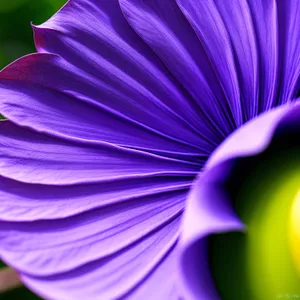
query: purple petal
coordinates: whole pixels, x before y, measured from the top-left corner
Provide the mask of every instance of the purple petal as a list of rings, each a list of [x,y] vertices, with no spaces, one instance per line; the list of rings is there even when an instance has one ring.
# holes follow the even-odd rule
[[[234,211],[230,200],[223,184],[230,173],[235,160],[240,157],[245,157],[258,154],[266,149],[276,135],[288,128],[285,133],[290,134],[292,128],[300,128],[300,105],[289,104],[275,109],[249,122],[234,133],[222,143],[212,155],[206,166],[206,170],[197,180],[188,198],[182,230],[180,266],[185,292],[187,299],[201,299],[206,300],[219,299],[217,292],[214,287],[214,283],[209,270],[207,248],[207,241],[206,237],[212,234],[230,231],[239,231],[245,228]]]
[[[300,37],[300,28],[299,24],[300,8],[300,2],[297,0],[288,0],[284,1],[278,1],[279,36],[279,49],[281,65],[278,73],[281,75],[280,82],[280,94],[279,103],[282,104],[296,97],[300,89],[300,47],[299,43]]]
[[[194,123],[205,131],[210,130],[213,132],[217,129],[221,134],[226,136],[232,129],[232,124],[233,120],[229,118],[230,112],[224,104],[225,100],[223,95],[213,69],[206,54],[193,30],[179,9],[175,1],[164,1],[156,0],[152,1],[132,0],[120,0],[121,7],[127,19],[131,25],[136,31],[153,49],[166,65],[173,74],[183,85],[193,97],[200,108],[197,111],[199,120],[206,120],[212,123],[213,127],[207,128],[204,124]]]
[[[211,234],[229,231],[240,231],[244,229],[243,225],[235,214],[230,202],[223,190],[218,185],[218,177],[221,173],[225,177],[228,173],[228,166],[220,166],[217,170],[204,175],[197,180],[188,198],[186,208],[182,230],[180,265],[180,269],[182,274],[183,293],[184,299],[190,299],[213,300],[218,299],[213,280],[210,275],[209,262],[207,250],[207,242],[206,238]]]
[[[220,185],[231,169],[231,163],[237,156],[254,155],[265,148],[282,124],[293,127],[299,118],[299,111],[287,106],[255,120],[239,130],[226,140],[207,163],[204,174],[200,175],[190,195],[184,222],[180,253],[175,245],[181,230],[181,214],[185,206],[187,189],[215,147],[237,127],[260,112],[282,103],[292,101],[299,88],[299,31],[297,25],[299,6],[298,0],[278,1],[240,0],[234,5],[220,1],[162,0],[145,1],[137,0],[69,0],[62,10],[41,26],[34,27],[35,41],[39,53],[25,57],[8,66],[0,75],[0,110],[10,121],[0,122],[0,256],[19,270],[25,283],[48,299],[182,299],[177,282],[182,283],[186,298],[209,300],[218,298],[209,270],[205,237],[212,233],[244,228],[232,209],[230,200]],[[177,264],[179,260],[183,277],[178,280]]]
[[[35,276],[42,276],[55,274],[68,271],[92,261],[109,256],[136,242],[155,230],[160,228],[181,214],[186,196],[186,191],[177,191],[142,198],[101,208],[60,220],[37,221],[28,223],[23,222],[16,223],[0,222],[0,231],[1,245],[0,254],[2,258],[20,271]]]
[[[278,56],[278,21],[276,0],[253,0],[248,2],[251,11],[252,19],[254,25],[256,38],[256,46],[258,51],[259,61],[259,80],[260,84],[259,89],[259,114],[267,110],[268,110],[276,105],[277,88]]]
[[[28,126],[36,130],[75,139],[87,140],[92,142],[105,141],[132,148],[145,150],[151,152],[161,153],[171,156],[182,155],[184,159],[193,160],[209,153],[209,149],[213,149],[213,143],[208,143],[198,135],[189,130],[171,116],[166,115],[166,110],[155,107],[155,102],[147,98],[141,99],[135,95],[128,95],[120,89],[116,88],[108,94],[101,89],[102,83],[95,79],[91,78],[56,56],[45,54],[38,54],[25,57],[11,65],[1,73],[0,86],[0,107],[1,113],[11,120],[23,126]],[[67,119],[69,126],[64,126]]]
[[[238,157],[239,156],[250,156],[262,151],[267,147],[282,116],[295,106],[293,102],[292,104],[287,105],[276,108],[271,111],[271,113],[265,113],[263,116],[265,117],[259,117],[252,120],[246,124],[236,131],[223,142],[210,157],[205,166],[205,169],[209,169],[223,161]]]
[[[17,214],[12,223],[0,221],[1,248],[0,255],[7,263],[21,272],[24,282],[46,298],[61,299],[73,299],[81,293],[75,288],[91,280],[102,283],[95,288],[90,281],[84,291],[85,296],[90,295],[91,299],[115,298],[116,294],[121,295],[136,289],[138,284],[150,275],[151,271],[168,252],[178,237],[179,217],[184,206],[186,191],[191,179],[197,171],[182,171],[180,165],[185,169],[189,165],[170,159],[105,144],[89,145],[85,143],[66,141],[18,127],[7,121],[0,122],[2,163],[0,167],[0,173],[18,181],[53,184],[61,186],[45,186],[23,183],[3,178],[2,195],[14,201],[12,211],[7,201],[1,202],[0,210],[5,212],[4,219],[11,219]],[[146,169],[160,169],[159,173],[143,173],[143,163]],[[81,184],[95,180],[97,184]],[[60,185],[79,183],[81,185],[62,186]],[[67,291],[72,283],[74,292]],[[29,219],[32,222],[15,222]],[[154,237],[151,241],[147,238],[149,234]],[[138,165],[134,167],[135,155]],[[40,218],[55,219],[39,221]],[[168,165],[172,176],[168,176]],[[114,287],[118,280],[118,290]],[[173,288],[165,293],[174,292]],[[143,288],[139,293],[145,293]],[[129,160],[125,163],[127,155]],[[150,282],[156,281],[155,277]]]
[[[129,178],[140,178],[145,176],[164,175],[195,175],[199,169],[198,164],[184,163],[176,160],[142,152],[122,148],[102,142],[97,145],[88,145],[81,143],[69,142],[56,138],[51,137],[25,129],[18,127],[7,121],[2,121],[0,124],[0,151],[1,155],[0,174],[5,177],[23,182],[32,183],[60,185],[67,184],[96,182],[103,183],[108,181]]]
[[[205,139],[212,139],[211,132],[204,129],[197,113],[193,99],[189,96],[148,46],[139,38],[126,21],[121,11],[117,0],[106,1],[102,0],[96,1],[89,0],[85,1],[69,1],[65,7],[48,21],[40,26],[35,27],[35,38],[39,52],[46,52],[60,55],[64,61],[72,65],[72,72],[79,72],[81,77],[89,77],[98,88],[98,94],[94,95],[93,99],[110,108],[122,113],[131,119],[163,133],[173,136],[177,130],[173,131],[173,126],[177,126],[180,134],[184,129],[184,134],[179,137],[188,139],[192,137],[194,141],[198,137],[198,143],[203,143]]]
[[[158,299],[179,300],[181,299],[180,288],[178,284],[178,275],[176,267],[178,260],[178,248],[176,245],[166,256],[163,261],[159,264],[150,276],[136,289],[129,295],[129,299],[135,300],[146,299]],[[168,274],[168,276],[165,275]]]
[[[229,36],[227,32],[225,24],[219,11],[214,1],[203,1],[181,0],[176,0],[182,11],[190,23],[204,47],[217,75],[223,89],[226,98],[229,102],[236,126],[239,127],[243,122],[242,108],[240,98],[239,85],[237,75],[237,70],[235,65],[233,53]]]
[[[35,291],[47,298],[54,299],[119,299],[129,295],[141,284],[146,284],[148,279],[156,281],[156,287],[160,287],[162,283],[156,275],[155,268],[160,268],[160,263],[164,264],[164,258],[169,254],[175,243],[178,237],[179,229],[179,217],[159,230],[153,233],[142,240],[123,250],[113,255],[103,259],[95,261],[68,272],[50,276],[40,277],[23,274],[21,279]],[[168,265],[168,270],[172,272],[173,266]],[[149,298],[151,294],[148,294],[145,299]],[[152,278],[153,274],[156,277]]]
[[[247,121],[258,115],[258,94],[259,90],[258,63],[258,58],[255,34],[251,13],[248,5],[247,0],[241,0],[228,2],[221,0],[216,0],[215,4],[225,25],[227,32],[230,37],[231,44],[235,59],[236,69],[238,75],[243,112],[243,117],[244,121]]]
[[[105,208],[118,203],[123,203],[129,206],[131,201],[139,201],[144,202],[155,196],[160,197],[166,193],[187,191],[191,185],[194,176],[166,176],[162,174],[157,176],[142,176],[130,179],[128,178],[105,182],[101,184],[97,183],[73,185],[67,186],[58,186],[22,183],[17,181],[1,177],[0,182],[0,220],[5,221],[31,221],[47,219],[52,220],[69,217],[78,214],[97,208]]]

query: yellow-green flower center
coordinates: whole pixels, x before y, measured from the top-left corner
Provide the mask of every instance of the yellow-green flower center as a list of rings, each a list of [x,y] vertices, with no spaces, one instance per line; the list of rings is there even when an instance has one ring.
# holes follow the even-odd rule
[[[298,192],[295,198],[290,211],[289,222],[289,246],[294,264],[295,267],[299,277],[300,277],[300,192]]]
[[[254,299],[276,299],[277,295],[296,294],[300,295],[299,276],[298,278],[290,250],[289,239],[290,232],[289,219],[292,201],[295,196],[295,191],[299,188],[300,178],[299,174],[291,174],[291,178],[286,178],[282,183],[278,182],[271,183],[267,191],[258,196],[258,199],[253,198],[252,202],[259,200],[257,205],[252,212],[247,213],[245,220],[249,230],[246,233],[247,244],[246,259],[246,267],[248,271],[248,279],[251,283]],[[273,192],[269,191],[273,188]]]
[[[244,183],[238,194],[235,205],[239,216],[247,227],[246,233],[232,233],[219,235],[212,238],[210,254],[212,272],[222,300],[254,300],[277,299],[283,298],[300,299],[300,192],[300,161],[297,157],[300,153],[298,148],[295,152],[281,153],[275,158],[262,156],[258,167],[253,170]]]

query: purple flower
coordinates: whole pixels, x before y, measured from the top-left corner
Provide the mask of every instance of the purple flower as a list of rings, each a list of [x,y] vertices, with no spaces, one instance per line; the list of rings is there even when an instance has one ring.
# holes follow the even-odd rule
[[[243,230],[244,226],[232,209],[219,184],[227,176],[230,165],[236,157],[253,155],[264,150],[277,132],[284,128],[300,128],[299,107],[290,103],[296,100],[300,82],[300,0],[208,0],[70,0],[60,11],[44,24],[33,28],[38,53],[24,57],[11,64],[0,73],[0,111],[8,120],[0,122],[0,196],[0,256],[10,265],[19,271],[25,284],[48,299],[68,300],[87,299],[192,299],[211,300],[219,298],[209,270],[205,237],[212,233],[234,230]]]

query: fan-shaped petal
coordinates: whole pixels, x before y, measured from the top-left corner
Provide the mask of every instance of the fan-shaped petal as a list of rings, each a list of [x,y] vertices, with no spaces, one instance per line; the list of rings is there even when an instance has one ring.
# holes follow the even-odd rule
[[[216,0],[215,4],[223,21],[230,40],[231,45],[235,60],[236,69],[238,77],[242,109],[243,117],[244,122],[249,120],[258,115],[258,107],[259,103],[258,99],[259,85],[258,58],[254,27],[250,10],[247,0],[243,0],[227,2],[220,0]]]
[[[226,99],[223,94],[210,62],[204,50],[195,33],[178,7],[175,1],[162,1],[120,0],[121,7],[127,19],[131,25],[136,31],[153,49],[174,75],[192,95],[200,109],[197,110],[199,117],[212,125],[208,128],[216,134],[218,133],[226,136],[234,127],[235,121],[230,116],[230,108],[226,104]],[[203,128],[203,124],[199,124]]]
[[[263,0],[225,2],[220,0],[195,1],[189,0],[70,0],[59,12],[41,26],[33,26],[38,53],[23,57],[0,72],[0,112],[10,120],[0,122],[0,256],[19,271],[24,282],[46,298],[63,300],[92,299],[181,299],[183,295],[176,284],[177,276],[176,262],[180,262],[180,278],[186,299],[217,299],[207,257],[206,238],[211,233],[245,229],[231,207],[231,202],[222,185],[237,157],[253,155],[265,149],[279,131],[299,126],[299,106],[286,105],[242,126],[244,122],[277,105],[292,101],[299,91],[300,49],[298,44],[300,4],[298,0]],[[180,221],[189,187],[206,162],[204,172],[200,174],[189,196],[183,226]],[[211,157],[212,151],[237,128]],[[180,252],[176,243],[182,230]]]
[[[279,34],[279,51],[281,64],[279,69],[280,79],[280,92],[278,102],[281,104],[286,102],[298,96],[300,89],[300,47],[299,43],[300,37],[300,28],[299,24],[300,10],[300,2],[296,0],[289,0],[285,1],[278,1],[278,12]]]
[[[97,145],[88,145],[77,142],[70,142],[18,127],[7,121],[2,121],[0,124],[0,152],[1,156],[0,171],[0,175],[23,182],[34,183],[60,185],[79,183],[102,182],[126,178],[139,178],[144,176],[157,175],[181,175],[194,175],[200,169],[197,164],[182,162],[177,160],[133,150],[126,149],[105,143],[101,143]]]
[[[195,31],[205,50],[212,64],[220,82],[226,98],[229,103],[236,126],[240,126],[243,122],[243,108],[241,104],[239,86],[237,74],[237,70],[231,45],[230,37],[227,31],[225,23],[226,19],[224,21],[214,1],[201,1],[181,0],[177,0],[177,3]]]
[[[148,279],[151,285],[153,279],[157,288],[164,284],[157,275],[155,268],[159,269],[161,265],[167,267],[170,272],[173,272],[174,268],[169,262],[170,255],[178,237],[179,231],[179,219],[177,218],[158,231],[153,233],[142,240],[116,254],[101,260],[95,261],[68,272],[51,276],[38,277],[22,274],[22,280],[34,290],[40,294],[47,298],[64,300],[83,299],[93,299],[97,300],[108,299],[130,299],[130,294],[138,289],[140,284],[147,286]],[[151,294],[143,294],[147,297]]]
[[[256,45],[258,54],[259,66],[259,108],[258,112],[261,113],[275,106],[277,101],[278,77],[279,54],[278,47],[278,16],[277,14],[278,10],[276,0],[254,0],[248,2],[251,12],[253,24],[255,29]]]
[[[195,160],[195,156],[207,155],[213,147],[213,143],[205,141],[201,142],[201,138],[172,117],[166,115],[167,110],[156,111],[154,102],[147,98],[143,104],[136,96],[129,96],[120,89],[111,90],[110,94],[102,91],[100,82],[83,74],[57,56],[45,54],[38,54],[25,57],[11,65],[1,72],[0,87],[1,94],[0,99],[0,111],[6,117],[23,126],[28,126],[36,130],[78,139],[83,139],[94,142],[103,141],[132,148],[173,156],[177,153],[190,160]],[[64,126],[65,120],[68,120],[68,126]],[[163,131],[169,126],[168,132]]]
[[[79,76],[88,77],[98,89],[98,94],[92,99],[112,109],[122,113],[131,119],[155,130],[172,136],[181,134],[182,130],[186,131],[180,138],[190,140],[198,137],[197,144],[201,145],[204,141],[216,139],[198,116],[194,101],[186,92],[151,49],[143,42],[128,24],[122,13],[117,0],[107,1],[74,1],[70,0],[59,13],[43,24],[35,28],[35,34],[36,44],[39,51],[57,54],[62,57],[64,61],[72,65],[72,72],[80,70]],[[181,129],[177,134],[172,128],[175,122]]]
[[[186,191],[175,191],[140,198],[123,203],[96,209],[67,218],[63,219],[16,223],[0,222],[0,231],[1,245],[0,256],[20,271],[33,275],[45,276],[65,272],[92,261],[109,256],[136,242],[155,230],[159,230],[167,223],[181,214],[186,196]]]
[[[155,176],[140,176],[140,177],[115,180],[101,183],[97,182],[96,183],[61,186],[34,184],[28,184],[1,177],[0,182],[0,220],[5,221],[20,221],[51,220],[60,219],[68,217],[98,208],[104,208],[117,203],[127,203],[133,201],[148,201],[147,199],[155,196],[160,197],[160,195],[169,192],[185,191],[189,189],[194,176],[165,176],[164,174]]]

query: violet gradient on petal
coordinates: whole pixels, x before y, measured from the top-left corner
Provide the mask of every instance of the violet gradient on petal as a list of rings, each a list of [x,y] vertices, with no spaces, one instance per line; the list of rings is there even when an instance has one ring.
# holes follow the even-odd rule
[[[300,28],[297,21],[300,17],[300,0],[236,0],[225,5],[223,0],[210,1],[174,0],[69,0],[63,8],[42,25],[33,26],[37,53],[20,58],[0,72],[0,112],[8,119],[0,122],[0,257],[20,272],[23,283],[47,299],[69,300],[88,299],[194,299],[213,300],[219,298],[209,271],[205,239],[210,233],[244,229],[220,184],[230,171],[230,164],[236,157],[254,155],[264,150],[280,129],[298,127],[298,106],[294,104],[300,89]]]

